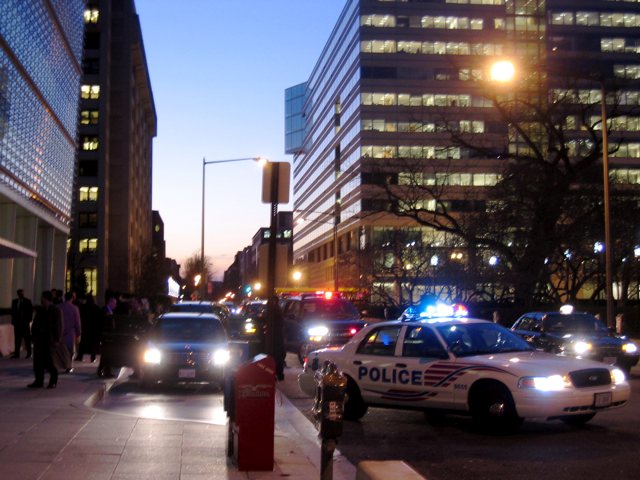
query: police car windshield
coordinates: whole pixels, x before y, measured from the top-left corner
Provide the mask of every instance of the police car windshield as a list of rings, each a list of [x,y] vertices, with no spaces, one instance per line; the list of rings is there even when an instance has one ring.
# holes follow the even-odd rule
[[[583,313],[566,314],[556,313],[548,313],[543,319],[542,323],[543,327],[543,331],[552,332],[594,332],[599,331],[603,332],[607,330],[606,326],[591,314]]]
[[[342,318],[349,317],[358,317],[359,315],[357,308],[349,301],[342,299],[309,298],[304,300],[302,306],[304,318],[323,318],[331,320],[334,317]]]
[[[211,304],[203,303],[199,303],[185,304],[178,303],[171,305],[169,311],[172,312],[184,312],[207,313],[212,313],[214,310]]]
[[[465,356],[514,352],[534,350],[527,342],[500,325],[482,322],[484,323],[469,323],[450,325],[442,325],[435,327],[443,338],[449,350],[458,357]]]

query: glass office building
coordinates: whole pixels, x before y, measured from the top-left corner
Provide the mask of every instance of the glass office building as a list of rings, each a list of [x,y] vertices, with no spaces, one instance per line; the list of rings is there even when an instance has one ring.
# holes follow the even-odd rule
[[[56,0],[48,2],[26,2],[18,0],[3,0],[0,4],[0,306],[8,306],[16,288],[23,288],[26,294],[37,300],[40,290],[64,287],[66,241],[70,224],[76,149],[76,137],[83,36],[84,0]]]
[[[509,153],[516,154],[526,147],[501,124],[486,88],[488,65],[506,56],[529,69],[520,79],[519,94],[541,99],[574,94],[576,104],[600,101],[600,80],[628,81],[620,92],[621,104],[629,108],[614,121],[620,146],[612,156],[612,180],[640,184],[640,140],[637,108],[640,104],[640,89],[631,85],[640,78],[640,2],[627,0],[348,0],[308,80],[286,92],[286,127],[287,153],[293,154],[294,212],[294,263],[305,268],[310,286],[332,288],[336,273],[343,288],[368,288],[358,280],[367,272],[355,271],[350,257],[368,247],[390,229],[414,229],[420,242],[451,249],[457,240],[386,212],[388,200],[374,193],[379,185],[415,181],[415,172],[403,171],[403,165],[420,165],[421,182],[447,189],[449,205],[457,216],[472,208],[463,199],[482,198],[482,191],[498,184],[505,160],[495,153],[509,141]],[[597,73],[598,77],[569,92],[566,85],[567,65],[575,72]],[[452,129],[486,145],[484,156],[449,140]],[[583,141],[576,131],[575,149]]]

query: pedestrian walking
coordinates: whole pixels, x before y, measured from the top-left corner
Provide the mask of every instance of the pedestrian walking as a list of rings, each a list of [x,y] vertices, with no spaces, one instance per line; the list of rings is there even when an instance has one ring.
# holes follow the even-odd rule
[[[56,351],[62,343],[63,324],[62,313],[53,303],[53,296],[50,291],[43,291],[41,298],[41,303],[36,312],[32,326],[33,356],[33,367],[35,378],[34,382],[28,385],[29,388],[42,388],[44,385],[44,379],[45,371],[48,371],[50,376],[47,388],[51,389],[57,387],[58,373],[58,369],[54,360],[54,355]]]
[[[11,358],[20,358],[20,354],[23,341],[25,345],[25,349],[27,354],[26,358],[30,358],[32,354],[32,343],[30,330],[30,326],[33,315],[33,306],[31,300],[25,297],[22,289],[17,289],[17,297],[12,301],[11,312],[11,319],[14,330],[14,351]]]
[[[68,352],[68,362],[65,366],[65,372],[69,373],[73,370],[73,366],[72,362],[76,351],[77,346],[81,338],[81,320],[79,308],[74,304],[75,298],[75,293],[71,292],[66,292],[64,296],[64,302],[58,306],[63,315],[63,342]]]

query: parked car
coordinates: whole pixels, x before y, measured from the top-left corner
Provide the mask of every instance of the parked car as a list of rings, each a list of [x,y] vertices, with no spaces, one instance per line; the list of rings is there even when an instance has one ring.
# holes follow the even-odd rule
[[[536,349],[556,354],[594,360],[618,366],[628,373],[632,367],[638,363],[640,353],[636,344],[625,337],[619,336],[593,315],[585,312],[576,312],[571,308],[565,308],[560,311],[532,312],[526,313],[517,319],[511,328],[513,332],[519,335]]]
[[[298,381],[302,391],[311,396],[315,393],[314,373],[329,360],[348,378],[344,416],[348,420],[357,420],[365,415],[369,406],[444,412],[470,415],[480,427],[489,431],[514,430],[527,418],[559,419],[570,424],[580,424],[589,421],[599,412],[624,406],[629,401],[630,387],[622,370],[610,365],[540,352],[505,327],[483,320],[449,316],[442,318],[426,318],[403,321],[398,320],[367,325],[343,346],[323,349],[310,353]]]
[[[301,365],[309,352],[319,348],[344,344],[366,325],[361,318],[359,311],[353,303],[331,292],[323,293],[306,294],[299,296],[288,298],[282,306],[284,342],[285,349],[290,352],[297,353]]]
[[[225,365],[229,362],[230,356],[227,333],[218,316],[209,313],[175,312],[161,315],[149,333],[140,368],[140,379],[143,387],[148,387],[160,382],[172,384],[183,382],[208,382],[218,386],[222,385]]]

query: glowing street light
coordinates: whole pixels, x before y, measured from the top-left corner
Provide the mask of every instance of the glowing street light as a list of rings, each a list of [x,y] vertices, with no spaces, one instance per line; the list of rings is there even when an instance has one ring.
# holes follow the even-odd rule
[[[516,70],[515,65],[512,61],[508,60],[501,60],[492,64],[489,69],[489,77],[491,81],[503,83],[511,82],[515,78]]]

